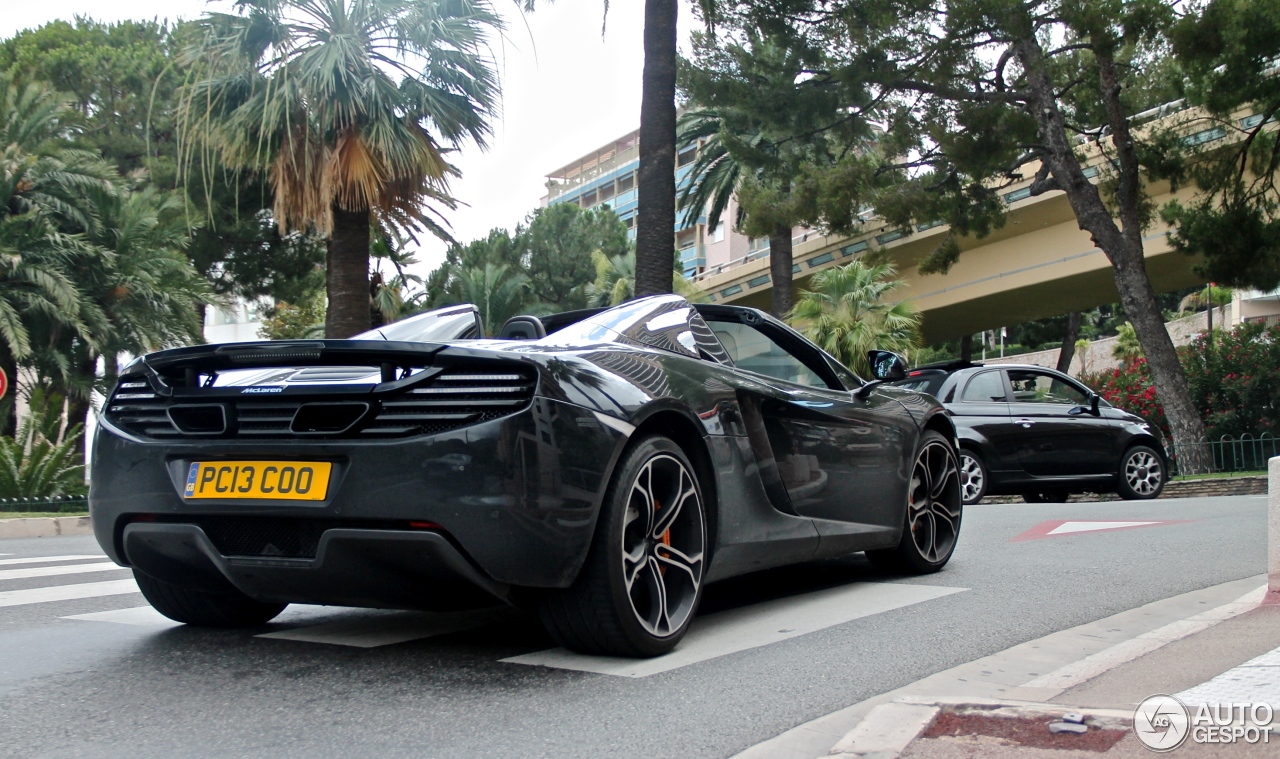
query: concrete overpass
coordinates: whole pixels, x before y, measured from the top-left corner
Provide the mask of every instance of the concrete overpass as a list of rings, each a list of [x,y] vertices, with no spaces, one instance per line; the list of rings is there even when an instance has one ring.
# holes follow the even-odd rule
[[[1120,300],[1108,259],[1079,228],[1064,193],[1057,191],[1030,198],[1029,187],[1038,165],[1023,168],[1026,180],[1003,190],[1008,208],[1007,224],[984,239],[961,239],[962,256],[947,274],[920,274],[918,266],[949,230],[945,224],[923,225],[910,230],[890,229],[878,218],[869,219],[857,237],[828,237],[813,232],[796,234],[794,255],[796,291],[806,289],[813,274],[872,253],[886,254],[907,284],[906,293],[922,313],[925,344],[957,338],[967,334],[1114,303]],[[766,256],[703,272],[696,282],[717,302],[731,302],[768,309],[770,302],[769,260]],[[1171,250],[1168,239],[1169,227],[1157,219],[1144,235],[1147,269],[1157,293],[1203,284],[1204,280],[1193,272],[1197,260]],[[1097,178],[1106,160],[1094,144],[1087,155],[1087,172]],[[1225,138],[1225,130],[1218,127],[1188,134],[1188,139],[1206,143]],[[1174,197],[1167,184],[1147,187],[1157,208]],[[1175,196],[1185,200],[1193,196],[1195,190],[1184,188]]]

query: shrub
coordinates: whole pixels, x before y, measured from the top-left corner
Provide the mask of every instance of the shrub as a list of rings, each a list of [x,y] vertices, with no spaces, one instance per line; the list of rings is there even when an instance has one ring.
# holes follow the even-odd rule
[[[1179,357],[1210,440],[1268,433],[1280,436],[1280,326],[1268,327],[1260,323],[1245,323],[1229,331],[1214,330],[1212,348],[1205,333],[1198,336],[1189,345],[1179,349]],[[1153,386],[1145,359],[1137,359],[1123,368],[1081,375],[1080,379],[1095,389],[1113,405],[1144,417],[1168,433],[1167,423]]]
[[[1280,436],[1280,326],[1268,327],[1261,323],[1245,323],[1228,332],[1214,331],[1212,347],[1204,334],[1199,336],[1180,354],[1193,396],[1212,439],[1269,433]]]
[[[22,422],[15,438],[0,437],[0,498],[40,498],[85,494],[84,466],[78,463],[80,456],[78,443],[82,430],[81,425],[73,425],[59,436],[63,398],[36,387],[30,397],[31,415]]]
[[[1080,379],[1113,405],[1142,417],[1160,429],[1169,437],[1170,431],[1163,409],[1158,400],[1147,363],[1145,358],[1138,358],[1119,368],[1081,375]]]

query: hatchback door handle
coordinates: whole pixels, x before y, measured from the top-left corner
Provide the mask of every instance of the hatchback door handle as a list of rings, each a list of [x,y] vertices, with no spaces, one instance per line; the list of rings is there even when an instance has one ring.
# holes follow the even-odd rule
[[[1023,418],[1016,421],[1016,424],[1020,424],[1026,428],[1028,428],[1035,423],[1034,420]]]

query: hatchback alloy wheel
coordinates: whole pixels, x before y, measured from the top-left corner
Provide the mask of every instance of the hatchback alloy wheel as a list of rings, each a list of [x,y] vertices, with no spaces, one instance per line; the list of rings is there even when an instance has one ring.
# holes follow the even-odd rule
[[[1125,461],[1122,474],[1128,487],[1139,497],[1150,497],[1158,493],[1164,482],[1164,468],[1162,462],[1154,455],[1145,449],[1139,448],[1132,451]]]
[[[985,469],[981,461],[973,454],[967,451],[961,451],[960,458],[959,475],[960,477],[962,500],[965,505],[977,504],[985,495],[987,487],[987,481]]]

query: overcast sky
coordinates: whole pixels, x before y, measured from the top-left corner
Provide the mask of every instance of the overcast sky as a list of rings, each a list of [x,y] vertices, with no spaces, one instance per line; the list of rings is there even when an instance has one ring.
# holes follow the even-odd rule
[[[503,82],[503,113],[488,153],[469,147],[453,159],[464,174],[452,187],[455,195],[468,206],[451,215],[454,236],[463,242],[483,236],[493,227],[511,228],[538,204],[544,193],[545,174],[638,127],[642,64],[643,0],[611,0],[606,33],[602,38],[603,0],[560,0],[522,18],[511,1],[494,0],[494,5],[508,18],[507,40],[495,46]],[[56,19],[87,15],[104,22],[128,18],[195,18],[206,8],[205,0],[1,0],[0,37]],[[425,273],[443,259],[444,246],[429,241],[419,253]],[[687,2],[682,2],[682,41],[693,24]],[[221,11],[231,3],[220,1],[207,4]]]

